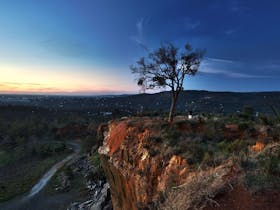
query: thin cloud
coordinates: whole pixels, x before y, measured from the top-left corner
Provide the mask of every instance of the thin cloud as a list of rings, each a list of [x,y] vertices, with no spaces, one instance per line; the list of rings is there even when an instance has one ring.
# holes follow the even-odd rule
[[[234,63],[234,61],[226,59],[217,58],[213,58],[207,57],[207,60],[215,62],[230,63],[230,64]]]
[[[136,42],[136,44],[140,46],[145,49],[145,50],[149,52],[149,50],[147,46],[146,45],[144,38],[144,23],[145,19],[144,18],[140,18],[136,23],[137,34],[131,37],[131,40],[135,42]]]
[[[184,19],[184,27],[188,30],[194,30],[200,26],[201,24],[201,22],[199,21],[195,21],[188,17]]]
[[[231,12],[239,14],[248,15],[249,15],[250,8],[241,3],[241,1],[237,0],[232,0],[230,3],[230,4],[229,8]]]
[[[235,72],[224,70],[215,69],[207,68],[201,68],[200,72],[206,74],[213,74],[220,75],[232,78],[245,78],[252,79],[261,78],[271,78],[271,76],[267,75],[261,75],[247,74],[243,73]]]
[[[0,92],[4,92],[6,90],[4,89],[9,89],[9,91],[27,92],[32,92],[36,91],[41,92],[53,91],[57,90],[57,88],[51,87],[46,86],[38,83],[29,83],[11,82],[2,82],[0,83],[0,87],[2,90],[0,89]]]
[[[142,38],[143,38],[143,28],[144,18],[142,18],[138,20],[136,24],[137,29],[138,33],[138,36]]]
[[[266,78],[271,78],[271,76],[267,75],[261,75],[247,74],[235,72],[229,72],[228,71],[227,76],[234,78],[249,78],[247,79],[252,78],[252,79],[257,78],[261,78],[259,79]]]
[[[2,82],[1,85],[4,86],[41,86],[41,84],[37,83],[25,83],[11,82]]]
[[[224,32],[225,34],[230,36],[231,35],[235,33],[236,31],[236,29],[229,29]]]
[[[266,78],[270,78],[273,76],[267,75],[261,75],[244,73],[228,70],[230,68],[235,68],[237,63],[237,62],[231,60],[216,58],[207,58],[201,65],[200,73],[205,74],[216,75],[220,75],[225,76],[231,78],[240,78],[255,79],[260,78],[258,79]]]

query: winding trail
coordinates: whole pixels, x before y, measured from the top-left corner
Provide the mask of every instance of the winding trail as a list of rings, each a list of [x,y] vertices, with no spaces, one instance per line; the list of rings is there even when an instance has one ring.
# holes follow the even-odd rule
[[[66,163],[79,153],[80,149],[80,145],[76,143],[72,142],[67,143],[67,145],[73,146],[73,148],[75,152],[53,166],[50,170],[46,172],[43,176],[38,182],[30,191],[27,195],[22,198],[23,201],[27,199],[29,199],[38,193],[45,187],[48,182],[56,172],[59,169]]]
[[[74,153],[73,153],[54,165],[46,172],[38,182],[34,185],[30,191],[22,195],[8,201],[1,204],[0,205],[0,209],[10,210],[15,209],[21,209],[20,206],[24,203],[30,200],[42,190],[47,184],[50,180],[61,167],[76,156],[77,156],[80,151],[80,146],[78,143],[72,142],[67,142],[66,144],[71,147],[74,151]]]

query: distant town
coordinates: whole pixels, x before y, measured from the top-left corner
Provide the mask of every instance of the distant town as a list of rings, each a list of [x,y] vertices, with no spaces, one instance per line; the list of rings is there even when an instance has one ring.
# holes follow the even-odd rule
[[[0,95],[0,106],[21,106],[28,107],[35,110],[38,108],[43,108],[57,112],[62,110],[71,111],[78,111],[89,116],[108,116],[115,115],[126,116],[144,113],[157,114],[161,114],[168,111],[170,103],[169,92],[160,92],[162,93],[150,94],[126,95],[91,96],[58,96],[36,95]],[[197,114],[200,113],[219,113],[223,114],[240,112],[246,107],[250,107],[254,110],[256,114],[261,113],[272,113],[271,107],[273,106],[277,107],[280,103],[280,92],[253,92],[249,93],[221,92],[197,91],[184,91],[181,95],[178,102],[177,109],[179,113],[189,113],[190,111]]]

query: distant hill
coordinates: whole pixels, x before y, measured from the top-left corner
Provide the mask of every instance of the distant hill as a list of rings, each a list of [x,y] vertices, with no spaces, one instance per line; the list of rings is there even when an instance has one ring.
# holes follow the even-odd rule
[[[280,107],[280,92],[250,92],[246,93],[232,92],[222,92],[200,91],[183,91],[180,96],[177,105],[177,110],[182,111],[191,110],[199,112],[211,112],[216,113],[221,112],[230,113],[234,112],[241,111],[248,106],[254,108],[256,111],[264,113],[271,113],[271,106]],[[118,97],[111,98],[105,99],[106,103],[111,104],[115,104],[119,106],[133,107],[135,109],[139,110],[143,108],[145,110],[162,110],[166,111],[169,109],[170,101],[170,92],[160,92],[162,93],[150,94],[142,94]]]
[[[248,106],[253,108],[257,111],[263,113],[271,113],[271,106],[274,106],[280,108],[280,92],[250,92],[246,93],[230,92],[219,92],[197,91],[185,91],[182,95],[178,104],[178,108],[181,110],[186,103],[190,105],[192,101],[194,102],[195,110],[201,111],[212,112],[220,112],[222,108],[226,113],[230,113],[238,111],[242,111],[244,108]]]
[[[31,96],[9,95],[2,95],[0,99],[0,105],[18,105],[42,107],[53,109],[82,110],[92,112],[107,112],[118,111],[128,113],[143,111],[168,111],[170,103],[170,92],[160,92],[162,93],[148,94],[122,95],[110,96],[87,97],[83,96]],[[271,106],[273,106],[280,109],[280,92],[248,92],[244,93],[236,92],[221,92],[203,91],[191,90],[189,91],[183,91],[180,95],[177,105],[177,111],[184,112],[190,110],[197,112],[218,113],[222,112],[227,113],[242,111],[244,107],[248,106],[254,108],[256,112],[267,113],[272,113]]]

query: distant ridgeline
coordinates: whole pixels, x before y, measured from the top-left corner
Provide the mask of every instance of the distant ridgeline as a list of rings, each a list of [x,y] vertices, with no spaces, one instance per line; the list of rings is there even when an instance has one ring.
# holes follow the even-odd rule
[[[110,96],[35,96],[27,95],[23,96],[19,95],[0,95],[0,105],[30,106],[43,107],[48,109],[63,110],[61,109],[68,110],[87,111],[89,114],[94,115],[98,113],[121,113],[125,115],[146,112],[156,112],[161,113],[169,110],[170,102],[170,92],[160,92],[162,93],[150,94],[122,95]],[[221,92],[199,91],[192,91],[182,91],[177,104],[177,111],[184,113],[191,111],[195,113],[231,113],[242,112],[247,107],[253,108],[254,112],[265,113],[273,113],[272,106],[280,110],[280,92],[249,92],[245,93],[233,92]]]

